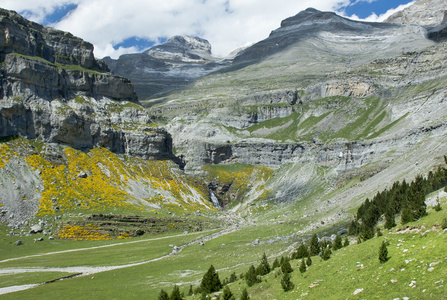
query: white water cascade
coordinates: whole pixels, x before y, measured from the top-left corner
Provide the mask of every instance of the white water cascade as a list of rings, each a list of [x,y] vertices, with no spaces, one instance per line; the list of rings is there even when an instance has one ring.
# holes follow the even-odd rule
[[[222,209],[222,207],[219,201],[215,195],[211,190],[209,193],[209,194],[212,202],[215,207],[219,209]]]

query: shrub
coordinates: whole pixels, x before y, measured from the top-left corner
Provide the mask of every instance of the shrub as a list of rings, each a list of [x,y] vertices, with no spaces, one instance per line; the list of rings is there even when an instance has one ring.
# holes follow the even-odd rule
[[[275,258],[275,259],[272,265],[272,269],[277,269],[275,268],[280,267],[280,263],[278,259],[279,258]]]
[[[349,246],[349,240],[347,236],[344,241],[343,247],[344,246],[345,247]]]

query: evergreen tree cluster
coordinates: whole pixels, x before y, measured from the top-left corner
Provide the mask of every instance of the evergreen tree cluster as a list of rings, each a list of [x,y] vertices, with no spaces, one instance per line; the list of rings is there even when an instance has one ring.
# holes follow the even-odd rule
[[[402,182],[394,182],[392,187],[376,194],[372,200],[366,199],[364,203],[358,208],[355,218],[350,225],[348,231],[349,235],[358,235],[361,239],[366,240],[372,238],[376,232],[375,228],[382,215],[385,219],[384,228],[389,229],[396,226],[395,217],[397,214],[401,214],[401,220],[402,224],[420,219],[427,214],[426,210],[425,197],[428,194],[447,185],[447,169],[443,167],[439,167],[435,172],[430,171],[425,179],[422,175],[418,175],[409,185],[404,179]]]

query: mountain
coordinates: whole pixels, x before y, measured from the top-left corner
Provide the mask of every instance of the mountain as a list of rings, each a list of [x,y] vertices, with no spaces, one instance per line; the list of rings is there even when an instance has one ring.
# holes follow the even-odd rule
[[[174,36],[161,45],[157,45],[142,53],[130,54],[122,55],[116,60],[109,57],[103,59],[110,67],[113,74],[127,77],[131,80],[140,99],[154,98],[158,94],[164,94],[174,90],[178,90],[188,86],[194,80],[216,70],[229,63],[225,60],[213,56],[211,52],[211,46],[208,41],[197,37],[183,36]]]
[[[416,210],[447,201],[442,180],[430,187],[419,177],[445,173],[447,134],[445,103],[447,95],[447,43],[445,39],[445,20],[439,18],[447,9],[443,1],[432,0],[405,11],[405,20],[432,19],[440,22],[421,25],[416,22],[370,23],[350,20],[329,12],[308,9],[287,19],[264,40],[237,52],[234,58],[220,59],[212,56],[210,43],[198,38],[177,36],[142,53],[122,56],[117,60],[105,59],[111,69],[91,56],[91,45],[67,33],[46,28],[25,20],[13,12],[3,11],[0,24],[5,37],[1,44],[0,155],[0,234],[6,233],[0,246],[1,270],[10,286],[23,285],[23,278],[14,272],[40,271],[25,283],[50,282],[64,272],[67,279],[20,292],[30,298],[39,294],[47,298],[100,296],[127,298],[141,295],[155,299],[159,290],[177,284],[184,288],[198,285],[208,266],[214,265],[222,277],[243,274],[264,252],[269,260],[289,255],[315,233],[324,242],[345,234],[358,209],[379,219],[379,226],[385,236],[364,241],[354,232],[347,238],[353,245],[338,252],[328,261],[312,256],[313,263],[303,275],[292,274],[295,290],[287,293],[280,290],[280,274],[276,271],[251,288],[241,279],[229,285],[238,293],[247,288],[252,298],[296,299],[297,295],[314,299],[331,292],[337,298],[386,296],[419,298],[442,297],[445,213],[428,207],[428,217],[405,224],[396,216],[397,228],[385,229],[372,201],[402,186],[418,186],[413,190],[396,192],[410,211],[409,197],[418,199]],[[377,260],[378,246],[387,239],[391,258],[383,264]],[[37,255],[50,255],[50,259],[33,259]],[[131,80],[141,98],[137,100]]]

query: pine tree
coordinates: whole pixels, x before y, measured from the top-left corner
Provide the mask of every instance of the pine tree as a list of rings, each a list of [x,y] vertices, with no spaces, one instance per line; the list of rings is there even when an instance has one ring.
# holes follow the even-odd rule
[[[214,266],[212,264],[205,274],[202,279],[201,286],[201,290],[207,294],[218,291],[222,288],[222,284],[219,278],[218,274],[215,270]]]
[[[299,247],[298,246],[296,253],[295,251],[295,255],[294,259],[300,259],[304,258],[308,256],[308,251],[306,246],[302,243],[301,243]]]
[[[327,247],[322,251],[321,256],[321,258],[324,260],[328,260],[330,257],[332,253],[331,249],[328,247]]]
[[[304,258],[301,260],[301,263],[299,269],[300,272],[303,273],[306,271],[306,264]]]
[[[342,246],[346,247],[349,246],[349,241],[347,236],[344,241],[344,245]]]
[[[286,292],[293,289],[294,287],[294,285],[291,281],[290,277],[291,277],[289,273],[284,273],[282,278],[281,281],[281,285],[284,291]]]
[[[342,248],[342,240],[341,236],[337,235],[337,237],[335,239],[333,243],[333,247],[332,247],[334,250],[335,251]]]
[[[259,278],[258,278],[256,270],[254,266],[252,264],[249,268],[248,272],[247,272],[245,277],[247,285],[250,287],[259,282],[260,282]]]
[[[235,299],[234,296],[231,291],[229,287],[227,286],[229,285],[226,285],[223,290],[222,298],[220,299],[227,300],[233,300]]]
[[[188,296],[192,296],[193,294],[193,289],[192,285],[190,285],[189,292],[188,291]]]
[[[288,258],[285,258],[283,264],[281,265],[281,269],[282,273],[289,273],[293,272],[293,270],[291,266]]]
[[[387,245],[385,241],[383,241],[379,250],[379,261],[382,263],[384,263],[389,259],[388,254]]]
[[[167,292],[162,289],[160,292],[159,297],[158,295],[158,300],[169,300],[169,296]]]
[[[183,300],[183,299],[180,292],[179,287],[176,285],[174,285],[174,288],[169,299],[170,300]]]
[[[233,272],[230,276],[229,282],[231,283],[237,281],[237,276],[235,272]]]
[[[257,274],[262,276],[267,274],[270,273],[271,269],[269,264],[267,258],[266,254],[264,253],[259,266],[258,267],[256,271],[257,271]]]
[[[313,234],[312,239],[311,237],[310,248],[310,252],[311,256],[314,256],[319,254],[320,250],[319,245],[318,238],[316,234]]]
[[[312,260],[309,254],[306,261],[306,264],[308,267],[312,265]]]
[[[277,269],[275,268],[280,267],[280,262],[279,264],[278,258],[275,258],[275,259],[272,265],[272,269]]]
[[[249,295],[248,297],[248,293],[246,289],[245,288],[242,292],[242,294],[240,298],[240,300],[250,300]]]

